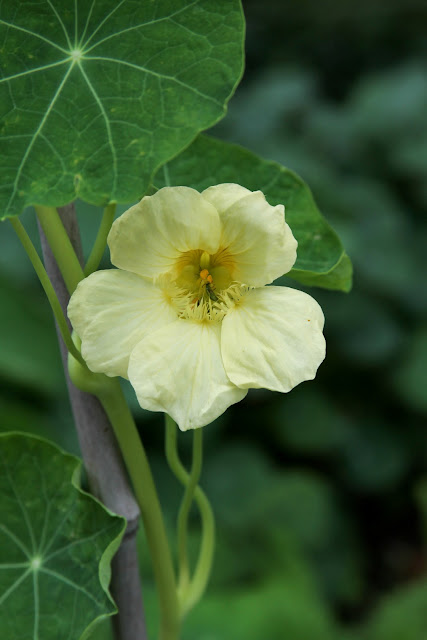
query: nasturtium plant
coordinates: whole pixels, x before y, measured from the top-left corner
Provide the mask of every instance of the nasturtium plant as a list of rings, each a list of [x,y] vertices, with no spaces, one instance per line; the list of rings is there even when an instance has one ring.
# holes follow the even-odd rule
[[[0,496],[1,510],[0,533],[0,630],[3,638],[30,640],[65,640],[82,637],[85,631],[98,620],[114,614],[116,609],[108,590],[111,560],[119,545],[125,528],[125,520],[113,514],[80,487],[81,462],[47,441],[35,437],[13,432],[0,435]]]
[[[13,433],[0,436],[0,631],[9,640],[84,640],[97,621],[118,612],[113,631],[117,640],[146,638],[135,536],[141,516],[152,564],[159,607],[159,640],[179,640],[183,620],[204,594],[212,566],[215,537],[214,513],[200,485],[203,428],[254,387],[286,392],[314,376],[325,355],[322,311],[314,297],[283,285],[283,273],[303,284],[349,292],[352,266],[337,235],[320,213],[306,184],[290,170],[238,147],[200,134],[222,118],[243,70],[244,17],[240,0],[2,0],[0,12],[0,219],[9,219],[38,276],[54,314],[68,359],[65,364],[72,384],[70,395],[92,492],[115,497],[118,511],[127,515],[127,540],[114,564],[111,587],[119,607],[109,597],[110,565],[126,524],[80,488],[78,462],[46,441]],[[150,463],[117,376],[130,379],[143,408],[165,412],[165,448],[168,465],[185,490],[177,521],[176,554],[172,553]],[[74,204],[76,198],[105,209],[86,265],[79,254],[78,222]],[[45,266],[18,216],[27,205],[34,205],[38,219]],[[179,456],[176,421],[183,430],[192,428],[192,464],[188,472]],[[198,549],[189,554],[189,514],[194,500],[200,514],[202,532]],[[108,243],[116,270],[97,271]],[[116,203],[134,205],[114,223]]]
[[[78,197],[97,206],[111,202],[130,202],[142,196],[156,168],[187,146],[198,132],[212,125],[224,115],[226,104],[242,74],[244,21],[239,0],[162,0],[154,2],[103,0],[64,2],[57,0],[30,2],[9,0],[0,4],[0,139],[2,147],[0,162],[0,217],[18,215],[27,204],[62,206]]]

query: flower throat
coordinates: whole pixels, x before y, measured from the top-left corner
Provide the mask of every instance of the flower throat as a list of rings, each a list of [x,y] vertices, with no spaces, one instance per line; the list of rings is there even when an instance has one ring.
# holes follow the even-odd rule
[[[248,288],[233,280],[234,261],[227,249],[222,249],[212,255],[202,250],[194,250],[182,253],[176,262],[175,269],[167,276],[166,289],[162,286],[177,311],[179,318],[202,322],[220,322],[226,314],[229,309],[237,303]]]

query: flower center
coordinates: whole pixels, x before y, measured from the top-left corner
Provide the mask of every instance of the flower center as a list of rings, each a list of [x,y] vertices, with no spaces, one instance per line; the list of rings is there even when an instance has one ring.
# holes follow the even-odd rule
[[[240,299],[247,288],[233,280],[234,261],[227,249],[221,249],[214,256],[203,250],[194,250],[183,252],[178,259],[172,272],[167,275],[161,286],[168,298],[175,307],[179,317],[197,321],[220,322],[231,307]],[[163,285],[167,282],[167,288]]]
[[[211,300],[215,301],[219,300],[214,292],[215,286],[213,282],[213,277],[206,268],[201,270],[199,275],[201,282],[201,286],[205,288],[205,292]]]

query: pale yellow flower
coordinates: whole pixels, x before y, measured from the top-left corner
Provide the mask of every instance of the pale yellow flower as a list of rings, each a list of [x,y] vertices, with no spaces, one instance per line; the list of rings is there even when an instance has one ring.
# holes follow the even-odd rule
[[[130,379],[142,408],[169,413],[183,431],[208,424],[245,396],[249,388],[266,388],[286,393],[302,381],[312,379],[325,355],[325,343],[322,333],[324,318],[318,303],[307,294],[290,288],[267,285],[290,270],[295,261],[297,243],[285,221],[283,205],[270,206],[261,192],[252,192],[236,184],[219,184],[200,193],[188,187],[166,187],[144,198],[115,221],[108,238],[112,263],[119,269],[96,272],[81,282],[72,297],[68,310],[71,321],[82,342],[82,354],[91,370]]]

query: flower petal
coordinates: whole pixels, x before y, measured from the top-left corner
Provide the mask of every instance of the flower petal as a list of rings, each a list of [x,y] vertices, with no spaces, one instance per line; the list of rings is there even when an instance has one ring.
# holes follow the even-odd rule
[[[109,375],[126,377],[130,353],[137,343],[150,332],[175,320],[177,315],[161,290],[137,275],[125,271],[115,270],[97,271],[80,282],[70,301],[68,308],[68,315],[76,332],[82,340],[82,354],[91,370]]]
[[[242,198],[252,193],[250,190],[240,185],[233,183],[224,183],[207,188],[202,192],[202,196],[212,204],[220,214],[232,206],[236,202]]]
[[[143,408],[153,411],[162,411],[168,413],[183,431],[208,424],[218,417],[231,405],[239,401],[246,395],[247,391],[238,388],[230,382],[225,372],[221,357],[220,342],[221,325],[212,323],[198,323],[180,319],[173,323],[156,331],[140,342],[131,353],[128,374],[140,404]]]
[[[310,296],[300,291],[288,288],[271,286],[249,291],[227,314],[222,323],[221,346],[223,360],[226,372],[232,382],[242,388],[266,388],[286,393],[303,381],[313,379],[320,364],[325,356],[325,342],[322,332],[324,321],[323,313],[317,302]]]
[[[220,236],[220,221],[216,209],[195,190],[187,187],[164,187],[152,196],[147,196],[128,210],[114,222],[108,237],[112,263],[116,266],[148,278],[155,278],[161,274],[170,271],[181,253],[199,248],[212,254],[217,250]]]
[[[203,197],[211,202],[217,209],[222,223],[221,248],[227,248],[235,263],[233,278],[238,282],[257,287],[268,284],[291,269],[296,259],[297,242],[285,220],[284,205],[270,206],[261,191],[251,192],[238,185],[224,184],[209,188],[202,193]]]

